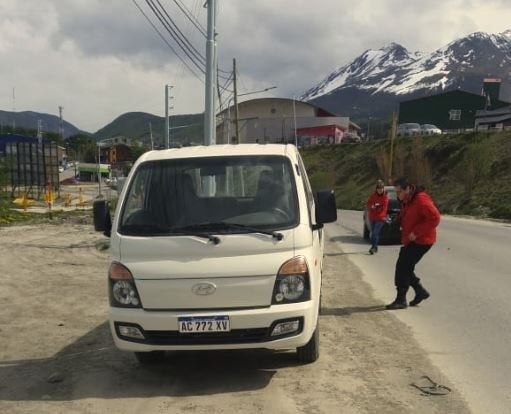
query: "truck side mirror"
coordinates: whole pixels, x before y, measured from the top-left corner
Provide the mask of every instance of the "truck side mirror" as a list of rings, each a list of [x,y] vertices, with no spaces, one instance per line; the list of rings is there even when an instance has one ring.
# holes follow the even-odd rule
[[[337,209],[336,204],[335,195],[333,190],[324,190],[316,193],[316,222],[318,225],[337,221]]]
[[[93,201],[93,211],[94,225],[95,231],[101,231],[105,236],[110,237],[112,225],[108,201],[102,199]]]

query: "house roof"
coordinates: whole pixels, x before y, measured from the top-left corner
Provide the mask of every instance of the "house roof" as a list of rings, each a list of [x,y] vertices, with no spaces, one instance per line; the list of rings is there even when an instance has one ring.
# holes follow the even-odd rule
[[[324,117],[338,117],[339,115],[311,103],[295,99],[286,98],[270,97],[265,98],[257,98],[248,100],[238,103],[238,107],[261,102],[267,101],[268,103],[278,101],[296,103],[298,103],[309,106],[313,108],[317,111],[317,116]],[[221,116],[225,112],[227,112],[230,108],[227,108],[217,114],[217,116]],[[233,110],[234,106],[235,105],[231,105],[231,110]]]
[[[443,96],[448,95],[468,95],[478,97],[482,99],[487,99],[486,96],[479,94],[460,89],[456,89],[456,90],[445,91],[440,93],[428,95],[416,98],[400,101],[400,103],[406,103],[418,101],[428,99],[435,97]],[[511,105],[511,103],[504,101],[500,100],[496,101],[501,104],[507,104]]]

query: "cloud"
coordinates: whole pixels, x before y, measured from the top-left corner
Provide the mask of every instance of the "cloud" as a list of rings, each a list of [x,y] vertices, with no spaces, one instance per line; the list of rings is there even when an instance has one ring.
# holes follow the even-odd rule
[[[0,109],[11,109],[12,86],[16,87],[17,109],[57,113],[57,105],[63,105],[65,118],[81,128],[95,131],[123,112],[140,110],[159,114],[163,113],[163,86],[167,83],[175,85],[175,109],[177,113],[202,112],[204,105],[203,84],[192,76],[149,25],[131,0],[23,0],[3,0],[0,4],[0,76]],[[274,94],[280,96],[298,95],[337,68],[347,63],[367,49],[379,48],[393,41],[401,44],[410,50],[432,51],[455,39],[476,31],[500,32],[510,28],[511,10],[504,0],[384,0],[377,2],[373,0],[319,0],[261,0],[255,1],[219,0],[218,29],[219,65],[229,71],[235,56],[240,70],[240,88],[242,92],[277,85]],[[198,50],[205,55],[204,37],[186,20],[172,0],[160,0]],[[204,0],[181,0],[205,24],[206,11],[202,6]],[[144,0],[136,0],[149,13]]]

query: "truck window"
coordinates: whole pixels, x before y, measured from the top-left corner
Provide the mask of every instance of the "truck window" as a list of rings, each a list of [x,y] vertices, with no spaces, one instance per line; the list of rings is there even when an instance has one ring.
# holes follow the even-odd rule
[[[288,158],[280,156],[236,156],[166,160],[146,162],[138,167],[126,196],[121,213],[119,230],[122,234],[141,235],[153,235],[179,233],[179,229],[188,226],[223,222],[270,229],[274,230],[294,227],[298,224],[299,216],[296,189],[291,163]],[[237,232],[231,228],[228,232]]]

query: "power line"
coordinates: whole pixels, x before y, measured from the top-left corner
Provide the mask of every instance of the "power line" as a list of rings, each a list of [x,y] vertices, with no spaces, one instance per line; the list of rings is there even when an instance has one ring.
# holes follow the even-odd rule
[[[157,33],[160,37],[167,45],[171,50],[179,59],[193,75],[203,83],[204,83],[204,81],[201,76],[199,76],[181,56],[175,49],[167,40],[163,35],[153,23],[151,20],[138,4],[136,0],[132,0],[132,1],[141,13]]]
[[[200,59],[205,66],[206,58],[198,51],[188,39],[179,28],[179,27],[168,13],[164,7],[159,0],[155,0],[167,17],[166,20],[164,16],[160,16],[168,23],[170,20],[170,24],[174,29],[174,34],[177,30],[176,34],[181,41],[187,43],[186,47],[191,52]],[[217,67],[217,71],[221,72],[225,74],[230,74],[230,71],[226,71],[221,69]],[[179,3],[175,0],[172,0],[180,7]],[[203,27],[204,33],[203,33],[207,38],[207,34]],[[219,75],[222,79],[226,79],[225,76]],[[151,1],[154,6],[153,0],[148,0]],[[191,16],[187,15],[188,18],[191,18]],[[193,49],[193,52],[189,49]],[[183,11],[183,9],[179,8]]]
[[[173,0],[179,8],[185,15],[188,19],[199,31],[204,37],[207,37],[206,29],[199,22],[188,8],[178,0]]]
[[[195,2],[193,8],[192,7],[193,13],[193,17],[197,22],[198,20],[198,16],[200,9],[200,1],[202,0],[195,0]],[[182,80],[184,74],[185,68],[185,67],[182,62],[180,62],[179,67],[177,79]],[[188,37],[189,35],[190,37],[193,28],[189,20],[186,25],[184,30]],[[177,82],[176,87],[176,94],[178,94],[178,90],[179,92],[181,86],[181,82]]]
[[[158,4],[167,17],[167,22],[170,21],[173,28],[174,28],[174,32],[179,38],[186,46],[188,50],[193,51],[195,56],[202,60],[205,64],[206,59],[193,45],[189,40],[183,33],[175,22],[168,13],[159,0],[156,0]],[[153,3],[154,5],[153,0],[149,0]]]
[[[146,2],[165,29],[171,36],[176,42],[180,48],[197,68],[205,75],[205,70],[202,62],[197,62],[196,58],[194,58],[193,53],[194,52],[190,53],[190,49],[186,47],[175,33],[175,32],[169,25],[159,10],[157,10],[151,0],[146,0]]]
[[[193,45],[183,33],[175,22],[165,9],[159,0],[155,0],[159,4],[159,8],[154,2],[154,0],[146,0],[146,2],[160,22],[176,43],[198,69],[205,74],[205,67],[206,59]],[[222,79],[226,79],[224,75],[219,75]]]

